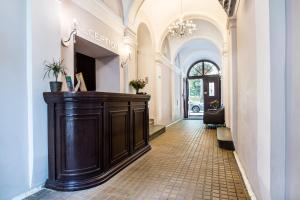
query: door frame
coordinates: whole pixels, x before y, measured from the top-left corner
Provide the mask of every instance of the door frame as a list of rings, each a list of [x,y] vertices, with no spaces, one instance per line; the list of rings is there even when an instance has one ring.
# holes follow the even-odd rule
[[[222,82],[220,74],[220,68],[219,67],[216,63],[210,60],[200,60],[194,63],[190,66],[185,79],[186,88],[184,96],[184,117],[185,119],[189,118],[189,102],[188,104],[189,98],[189,80],[198,79],[202,79],[203,81],[203,87],[206,80],[206,78],[218,77],[220,79],[219,84],[220,91],[219,89],[220,103],[222,99],[221,90],[222,92],[222,86],[221,88],[222,83],[220,82]],[[198,63],[200,63],[203,62],[203,66],[204,66],[204,62],[207,62],[211,63],[218,69],[219,73],[219,74],[215,75],[209,75],[193,76],[189,76],[191,69]],[[201,88],[204,90],[204,87]],[[204,92],[203,90],[203,94],[204,96]],[[205,97],[204,100],[205,101]],[[203,103],[205,104],[205,102]]]

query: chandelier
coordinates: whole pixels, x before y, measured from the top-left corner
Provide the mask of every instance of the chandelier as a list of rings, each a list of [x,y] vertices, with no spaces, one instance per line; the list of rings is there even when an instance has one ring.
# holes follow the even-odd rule
[[[168,28],[169,35],[173,37],[181,38],[189,34],[191,34],[196,30],[196,24],[194,24],[192,20],[185,20],[183,17],[182,0],[181,1],[180,11],[181,13],[181,17],[170,25]]]

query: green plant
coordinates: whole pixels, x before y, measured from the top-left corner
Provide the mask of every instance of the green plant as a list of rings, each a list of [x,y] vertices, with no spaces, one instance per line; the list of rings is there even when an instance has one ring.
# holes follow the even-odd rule
[[[217,100],[213,100],[215,101],[210,102],[210,106],[215,109],[219,108],[220,106],[220,102]]]
[[[45,64],[45,73],[43,78],[44,80],[47,75],[49,79],[50,78],[51,73],[54,78],[55,76],[55,82],[57,82],[59,74],[61,74],[66,75],[65,68],[62,64],[63,62],[63,60],[59,60],[57,61],[53,59],[54,60],[50,63],[45,61],[44,66]]]
[[[138,79],[130,81],[129,85],[133,87],[134,89],[138,91],[139,89],[143,89],[146,85],[147,84],[145,80],[141,79]]]

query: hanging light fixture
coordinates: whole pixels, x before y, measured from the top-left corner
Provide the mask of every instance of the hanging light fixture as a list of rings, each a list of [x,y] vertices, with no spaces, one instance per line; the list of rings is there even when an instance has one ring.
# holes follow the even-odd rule
[[[196,30],[196,24],[194,24],[192,20],[185,20],[183,17],[183,9],[182,0],[180,0],[181,4],[180,7],[180,11],[181,17],[170,25],[168,28],[169,32],[169,35],[173,37],[181,38],[189,34],[191,34]]]

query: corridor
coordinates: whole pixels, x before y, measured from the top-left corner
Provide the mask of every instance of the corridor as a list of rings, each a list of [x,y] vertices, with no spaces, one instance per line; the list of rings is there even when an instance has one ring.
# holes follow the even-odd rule
[[[87,190],[75,192],[59,192],[48,190],[44,190],[26,199],[31,200],[49,199],[54,200],[58,199],[73,200],[84,200],[88,199],[97,200],[158,200],[166,199],[171,200],[208,199],[237,199],[241,200],[246,199],[250,199],[248,195],[232,151],[223,150],[217,147],[216,132],[214,129],[205,129],[201,121],[195,120],[184,120],[168,128],[166,133],[151,141],[152,150],[104,184],[100,186]]]

